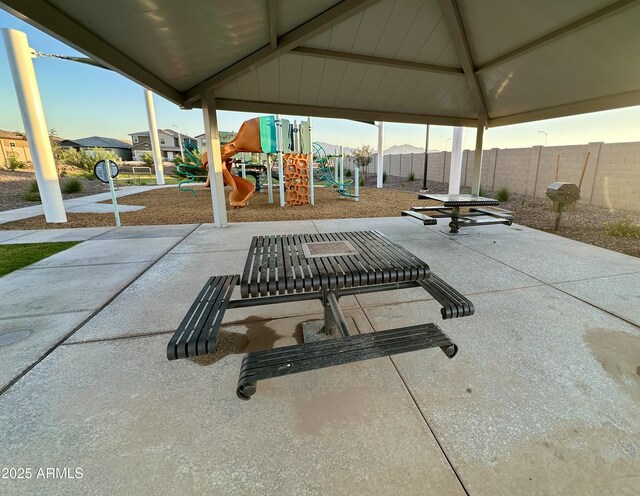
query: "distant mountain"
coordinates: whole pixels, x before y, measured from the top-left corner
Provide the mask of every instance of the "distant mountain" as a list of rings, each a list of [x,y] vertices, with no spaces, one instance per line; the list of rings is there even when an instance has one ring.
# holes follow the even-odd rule
[[[339,145],[335,145],[323,142],[313,142],[318,144],[323,147],[327,154],[331,155],[335,155],[339,154],[340,147]],[[353,150],[351,147],[344,147],[343,150],[344,154],[347,155],[351,154]]]
[[[402,145],[396,145],[392,146],[384,151],[384,155],[397,154],[423,153],[424,153],[424,148],[415,146],[408,144]]]

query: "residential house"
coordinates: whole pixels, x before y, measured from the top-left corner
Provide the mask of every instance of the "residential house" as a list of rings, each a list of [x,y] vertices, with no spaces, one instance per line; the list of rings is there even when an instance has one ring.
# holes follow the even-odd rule
[[[180,154],[180,147],[179,136],[176,131],[169,129],[158,129],[158,135],[160,143],[161,155],[164,160],[173,160],[175,156]],[[132,138],[132,152],[133,160],[141,160],[145,153],[151,153],[151,144],[149,131],[144,131],[130,134]],[[197,146],[197,139],[184,134],[180,134],[180,138],[182,139],[183,147],[190,143]]]
[[[8,158],[11,156],[22,162],[31,162],[31,156],[28,143],[25,135],[21,133],[0,130],[0,166],[4,165]]]
[[[124,160],[132,160],[131,143],[117,139],[97,136],[90,137],[71,140],[63,140],[59,142],[59,146],[63,148],[72,148],[81,151],[86,151],[90,153],[95,148],[100,148],[107,151],[111,151]]]
[[[223,131],[219,131],[219,136],[221,144],[225,144],[228,143],[236,137],[238,133],[231,131],[232,132]],[[200,150],[204,152],[206,149],[206,143],[205,134],[201,134],[195,137],[197,141],[197,145]]]

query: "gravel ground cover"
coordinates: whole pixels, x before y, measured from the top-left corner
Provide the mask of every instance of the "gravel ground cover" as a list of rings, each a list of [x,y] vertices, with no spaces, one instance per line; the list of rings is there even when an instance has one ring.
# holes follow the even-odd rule
[[[405,179],[390,176],[383,190],[374,189],[375,179],[371,176],[366,187],[361,188],[361,197],[359,202],[339,197],[331,188],[315,188],[316,206],[292,207],[281,209],[278,203],[268,204],[266,192],[255,195],[247,208],[229,209],[229,222],[277,221],[337,218],[380,217],[399,217],[400,211],[418,205],[426,205],[430,203],[417,200],[416,193],[422,186],[421,181],[409,182]],[[195,199],[190,193],[181,192],[174,188],[155,190],[118,199],[121,204],[147,206],[142,211],[121,213],[122,225],[143,225],[211,222],[212,212],[210,192],[197,185],[198,194]],[[640,212],[611,210],[578,202],[576,208],[563,213],[561,229],[555,234],[634,256],[640,257],[640,238],[609,236],[604,228],[607,223],[628,219],[633,223],[640,224]],[[519,195],[511,195],[510,199],[500,205],[514,212],[516,223],[552,233],[556,214],[551,210],[551,202],[545,198],[535,198]],[[113,214],[70,214],[68,224],[47,224],[41,216],[1,225],[0,229],[30,229],[109,226],[113,225]],[[447,184],[428,181],[427,186],[431,192],[444,194],[447,190]]]

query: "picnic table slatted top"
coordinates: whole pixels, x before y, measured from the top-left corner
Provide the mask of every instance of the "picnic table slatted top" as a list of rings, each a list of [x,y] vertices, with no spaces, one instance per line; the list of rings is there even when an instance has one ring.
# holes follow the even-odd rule
[[[438,194],[420,193],[418,198],[434,200],[443,203],[443,207],[454,207],[477,206],[496,206],[500,203],[495,199],[466,194]]]
[[[257,236],[252,240],[241,281],[241,294],[242,298],[325,290],[334,290],[349,287],[416,281],[429,277],[430,270],[427,264],[408,251],[394,243],[377,231],[355,231],[328,233],[268,236]]]

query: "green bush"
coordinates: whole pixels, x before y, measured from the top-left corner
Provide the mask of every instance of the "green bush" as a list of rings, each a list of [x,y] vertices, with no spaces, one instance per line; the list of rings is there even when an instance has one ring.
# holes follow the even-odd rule
[[[505,202],[509,200],[510,194],[506,186],[501,186],[496,192],[495,198],[500,202]]]
[[[414,182],[415,180],[415,173],[411,172],[407,177],[407,181],[410,182]]]
[[[480,197],[484,197],[486,196],[486,192],[483,187],[484,186],[480,185],[479,190],[479,195]]]
[[[62,187],[62,192],[66,194],[71,194],[78,193],[83,191],[83,185],[80,180],[76,178],[72,178],[64,183]]]
[[[38,185],[35,179],[31,181],[27,190],[23,195],[23,199],[27,201],[32,201],[34,202],[41,201]]]
[[[345,171],[345,175],[346,177],[350,177],[352,176],[352,172],[351,169],[346,169]]]
[[[94,148],[90,150],[83,150],[79,151],[71,148],[57,148],[54,152],[54,158],[59,169],[63,166],[71,166],[83,169],[92,172],[95,165],[98,161],[108,159],[113,161],[120,165],[123,160],[113,152],[105,150],[101,148]]]
[[[363,177],[360,177],[359,184],[360,188],[361,187],[365,186],[365,182]]]
[[[142,162],[146,165],[144,166],[153,167],[154,165],[154,160],[153,156],[151,152],[145,152],[142,157]]]
[[[383,172],[383,183],[386,183],[387,179],[387,173],[385,172]]]
[[[640,225],[636,224],[628,218],[622,218],[622,219],[615,221],[605,223],[605,231],[607,235],[612,236],[619,237],[640,238]]]
[[[22,169],[26,168],[26,163],[21,161],[18,159],[13,155],[9,155],[5,160],[5,166],[9,169],[11,170]]]

